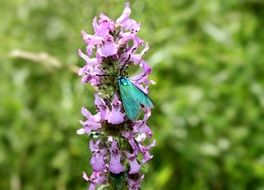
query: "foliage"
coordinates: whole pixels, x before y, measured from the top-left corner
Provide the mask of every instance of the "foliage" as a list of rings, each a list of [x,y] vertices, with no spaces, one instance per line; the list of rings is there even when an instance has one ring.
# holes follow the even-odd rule
[[[154,153],[154,159],[148,164],[143,189],[176,189],[201,190],[210,189],[219,190],[264,189],[264,115],[263,111],[264,103],[264,66],[264,31],[264,3],[260,0],[197,0],[157,1],[131,1],[132,17],[142,23],[142,30],[138,35],[150,43],[151,49],[145,57],[153,69],[152,79],[156,81],[156,85],[151,86],[151,96],[156,105],[149,123],[154,132],[157,143]],[[125,1],[110,0],[106,1],[91,0],[87,1],[18,0],[0,1],[0,39],[1,43],[0,54],[0,126],[0,189],[22,190],[41,189],[86,189],[86,182],[81,179],[83,168],[89,168],[88,137],[76,135],[76,130],[81,127],[77,120],[82,119],[80,112],[81,104],[90,105],[89,110],[95,110],[93,106],[93,88],[82,85],[74,70],[83,64],[77,54],[77,49],[84,47],[80,33],[82,29],[91,32],[90,24],[94,15],[103,12],[115,19],[122,12]]]

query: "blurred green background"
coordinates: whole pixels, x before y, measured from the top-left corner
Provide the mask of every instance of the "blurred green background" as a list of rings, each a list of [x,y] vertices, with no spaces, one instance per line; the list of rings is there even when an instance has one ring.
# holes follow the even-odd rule
[[[151,49],[144,57],[154,69],[151,78],[158,84],[151,86],[150,95],[157,105],[149,122],[158,145],[153,149],[154,159],[148,164],[143,189],[148,190],[258,190],[264,190],[264,43],[264,0],[174,0],[168,1],[139,0],[131,1],[132,17],[141,23],[142,27],[139,36],[150,43]],[[82,85],[78,76],[73,71],[84,63],[77,55],[77,49],[85,47],[79,32],[83,29],[92,34],[92,18],[102,12],[113,18],[117,18],[123,10],[125,1],[69,0],[0,0],[0,164],[0,190],[46,190],[87,189],[87,184],[82,178],[82,171],[90,172],[89,163],[88,137],[76,135],[76,130],[80,128],[79,120],[83,118],[80,112],[82,104],[94,111],[93,98],[94,90],[88,85]]]

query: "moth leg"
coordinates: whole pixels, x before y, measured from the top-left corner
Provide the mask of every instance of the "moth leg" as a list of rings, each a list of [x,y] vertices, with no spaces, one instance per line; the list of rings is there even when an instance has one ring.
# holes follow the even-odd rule
[[[115,89],[115,90],[111,96],[110,99],[112,99],[114,95],[117,91],[117,89]]]
[[[115,89],[113,93],[110,97],[111,101],[113,98],[114,94],[116,94],[118,90],[118,84],[117,86],[116,84]]]

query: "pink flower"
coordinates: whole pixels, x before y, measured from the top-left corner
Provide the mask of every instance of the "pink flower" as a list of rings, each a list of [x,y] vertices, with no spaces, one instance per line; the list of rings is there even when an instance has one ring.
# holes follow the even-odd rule
[[[125,6],[125,8],[122,14],[116,21],[116,23],[122,26],[122,28],[126,29],[131,31],[131,33],[138,32],[140,29],[140,25],[134,20],[129,18],[130,14],[131,14],[131,10],[129,6],[129,3],[126,3]]]
[[[131,15],[131,10],[129,6],[129,5],[128,1],[126,4],[125,2],[125,8],[122,14],[116,21],[117,24],[121,24],[122,23],[128,19],[129,19],[130,13]]]
[[[132,126],[133,128],[133,132],[136,134],[143,134],[143,133],[149,137],[150,139],[152,136],[152,132],[151,130],[143,120],[143,122],[141,121],[137,121],[133,122]]]
[[[135,152],[132,154],[128,152],[126,152],[126,156],[128,160],[130,167],[129,174],[135,174],[139,172],[140,171],[140,167],[141,167],[139,163],[137,161],[137,152]]]
[[[122,164],[121,163],[121,153],[118,148],[117,146],[117,142],[115,141],[113,141],[111,146],[110,153],[111,151],[110,162],[109,168],[110,172],[111,172],[115,174],[118,174],[124,171],[124,168]]]
[[[120,100],[119,102],[118,97],[116,93],[114,96],[114,98],[111,104],[112,106],[112,108],[107,115],[106,118],[107,119],[109,123],[115,124],[119,124],[123,122],[124,122],[124,118],[125,114],[121,112],[121,110],[122,106]]]
[[[140,189],[140,184],[144,177],[144,175],[140,176],[131,175],[130,177],[129,175],[128,184],[129,190],[136,190]]]
[[[113,37],[110,35],[108,36],[107,36],[105,40],[103,45],[102,46],[99,50],[99,54],[105,57],[109,57],[109,56],[117,54],[117,46],[115,42],[114,41]]]
[[[98,113],[94,115],[91,114],[86,108],[82,107],[82,113],[86,118],[88,120],[84,121],[80,121],[80,122],[83,126],[83,129],[78,130],[77,132],[78,134],[82,134],[87,133],[88,135],[91,131],[95,131],[101,128],[101,122],[100,124],[101,118],[100,113]]]
[[[95,100],[94,102],[101,115],[102,120],[105,120],[107,116],[108,110],[109,110],[106,104],[102,98],[100,98],[98,94],[95,94]]]
[[[142,163],[145,163],[151,159],[152,159],[153,156],[149,153],[149,150],[153,147],[155,146],[156,142],[154,139],[153,141],[150,145],[144,146],[141,144],[139,144],[139,148],[141,153],[142,153],[143,157]]]
[[[92,151],[93,155],[90,161],[90,163],[92,166],[94,170],[94,171],[99,172],[104,171],[106,166],[104,161],[104,157],[106,153],[106,149],[101,149],[100,146],[99,147],[101,141],[99,140],[95,142],[92,139],[90,142],[90,150]]]
[[[105,15],[101,13],[100,16],[100,18],[98,22],[99,23],[95,29],[95,35],[98,36],[104,37],[110,34],[109,33],[109,32],[114,30],[114,22],[109,18]],[[95,26],[95,23],[94,24]]]
[[[103,38],[98,36],[92,35],[87,34],[85,31],[81,31],[81,33],[83,37],[83,39],[87,45],[86,51],[89,56],[92,55],[93,51],[94,48],[98,45],[102,44],[103,40]]]
[[[89,58],[89,56],[85,54],[79,49],[79,56],[85,60],[86,61],[86,65],[84,67],[80,68],[78,74],[81,76],[83,76],[82,81],[84,83],[88,83],[88,82],[92,84],[93,86],[97,86],[99,84],[100,78],[99,76],[96,76],[101,73],[100,69],[99,68],[98,62],[99,62],[97,58]]]
[[[89,190],[94,190],[96,189],[96,185],[103,184],[106,182],[106,177],[104,172],[93,172],[91,176],[89,178],[85,172],[83,172],[83,177],[86,181],[90,182]]]

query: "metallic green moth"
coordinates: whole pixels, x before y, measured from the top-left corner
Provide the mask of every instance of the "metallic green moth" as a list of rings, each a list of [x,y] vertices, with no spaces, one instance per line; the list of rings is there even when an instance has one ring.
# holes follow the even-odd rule
[[[136,120],[139,114],[141,106],[142,105],[145,107],[152,108],[155,106],[154,105],[152,101],[148,96],[146,93],[145,93],[131,82],[129,79],[123,76],[118,76],[118,83],[120,95],[123,105],[125,111],[128,118],[133,121]]]

